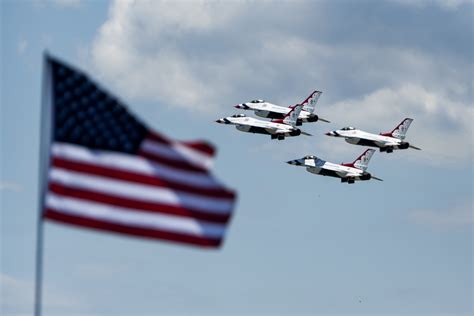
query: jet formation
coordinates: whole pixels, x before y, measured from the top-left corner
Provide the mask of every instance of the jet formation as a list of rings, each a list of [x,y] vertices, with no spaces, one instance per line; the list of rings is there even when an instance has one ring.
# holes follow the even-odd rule
[[[237,130],[244,132],[263,134],[271,135],[271,139],[283,140],[287,137],[292,137],[302,135],[313,136],[296,127],[308,122],[315,122],[319,120],[325,122],[330,122],[317,116],[315,113],[316,105],[322,92],[315,89],[302,103],[286,107],[273,104],[260,99],[238,104],[233,107],[238,109],[251,110],[258,116],[264,118],[270,118],[270,121],[248,117],[244,114],[237,114],[216,120],[217,123],[235,125]]]
[[[249,117],[244,114],[238,114],[216,120],[217,123],[235,125],[238,131],[271,135],[271,139],[275,139],[282,140],[286,137],[304,135],[312,136],[309,134],[296,127],[297,121],[303,106],[300,104],[290,108],[287,114],[281,119],[274,119],[271,121],[267,121]]]
[[[254,112],[257,116],[272,120],[265,120],[249,117],[244,114],[237,114],[216,120],[217,123],[234,125],[237,130],[244,132],[270,135],[272,139],[283,140],[287,137],[294,137],[302,135],[313,136],[298,127],[304,124],[320,121],[330,123],[330,121],[319,117],[315,112],[317,103],[322,93],[316,89],[302,103],[286,107],[273,104],[260,99],[234,105],[235,108]],[[313,155],[308,155],[302,158],[288,161],[287,164],[305,167],[308,172],[319,175],[340,178],[341,182],[352,184],[356,181],[376,180],[384,181],[366,171],[370,160],[376,149],[367,149],[355,160],[351,163],[345,163],[337,164],[326,161]],[[395,150],[402,150],[410,148],[418,150],[421,149],[405,141],[407,131],[413,121],[413,118],[406,118],[391,131],[373,134],[350,126],[324,133],[328,136],[342,138],[349,144],[365,146],[378,148],[382,152],[391,153]]]

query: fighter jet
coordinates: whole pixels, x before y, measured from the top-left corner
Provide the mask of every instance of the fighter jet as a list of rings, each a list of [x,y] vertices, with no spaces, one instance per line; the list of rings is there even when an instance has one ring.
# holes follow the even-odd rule
[[[378,135],[359,130],[353,127],[345,127],[339,130],[331,131],[325,134],[329,136],[340,137],[344,137],[347,143],[358,145],[376,147],[380,149],[380,152],[392,153],[396,149],[403,149],[412,148],[420,151],[421,149],[404,141],[406,133],[413,120],[412,118],[405,118],[402,122],[395,127],[391,132],[383,132]]]
[[[238,114],[216,120],[217,123],[226,124],[235,124],[238,131],[263,134],[271,135],[271,139],[283,140],[285,137],[292,136],[306,135],[311,136],[311,134],[306,133],[295,127],[297,118],[301,111],[303,106],[300,104],[295,106],[285,115],[283,119],[275,119],[271,121],[266,121],[245,116],[244,114]]]
[[[330,162],[325,161],[313,155],[306,156],[300,159],[288,161],[288,164],[305,167],[308,172],[320,175],[340,178],[342,183],[347,183],[351,184],[357,181],[361,181],[373,179],[383,181],[383,180],[372,175],[366,171],[369,161],[374,153],[375,149],[367,149],[364,153],[357,158],[354,162],[350,163],[335,164]]]
[[[265,101],[260,99],[252,101],[235,105],[234,107],[240,109],[249,110],[253,110],[257,116],[264,117],[264,118],[281,119],[290,111],[292,107],[288,107],[276,105]],[[296,125],[301,126],[303,122],[315,122],[319,120],[325,122],[329,123],[329,121],[325,119],[320,118],[314,113],[317,102],[319,98],[322,93],[321,91],[313,91],[301,104],[304,106],[297,120]]]

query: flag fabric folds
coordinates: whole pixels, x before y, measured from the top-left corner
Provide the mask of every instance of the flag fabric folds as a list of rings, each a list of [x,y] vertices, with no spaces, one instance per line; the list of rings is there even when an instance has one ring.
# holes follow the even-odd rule
[[[83,73],[52,57],[46,57],[46,85],[50,97],[46,99],[52,112],[50,152],[47,186],[44,199],[44,219],[100,230],[171,241],[207,247],[217,247],[221,245],[235,202],[236,194],[218,181],[210,172],[215,151],[213,146],[204,141],[186,142],[173,140],[148,128],[128,111],[121,102],[96,84]]]

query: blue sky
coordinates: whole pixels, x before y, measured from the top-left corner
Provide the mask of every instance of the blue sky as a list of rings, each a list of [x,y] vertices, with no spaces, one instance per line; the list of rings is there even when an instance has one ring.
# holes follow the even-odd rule
[[[70,0],[1,1],[1,233],[1,315],[29,314],[32,310],[34,269],[42,53],[45,49],[83,69],[126,102],[149,126],[180,139],[206,138],[218,146],[215,174],[239,192],[239,200],[224,246],[216,252],[77,229],[50,223],[45,225],[44,315],[357,315],[468,315],[473,313],[473,129],[473,3],[468,1],[404,1],[186,2],[109,2]],[[325,131],[351,125],[373,132],[388,131],[406,116],[415,118],[406,138],[424,150],[374,154],[368,170],[384,180],[344,185],[335,179],[316,176],[283,163],[310,153],[332,162],[351,161],[365,149],[324,135]],[[264,136],[241,133],[232,128],[214,123],[214,119],[235,113],[234,104],[257,98],[288,105],[301,101],[314,89],[323,90],[317,113],[333,122],[309,124],[303,127],[315,136],[292,138],[279,143]]]

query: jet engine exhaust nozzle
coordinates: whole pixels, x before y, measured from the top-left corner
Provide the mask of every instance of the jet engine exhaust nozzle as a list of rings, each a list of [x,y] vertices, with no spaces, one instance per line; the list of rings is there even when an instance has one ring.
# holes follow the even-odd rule
[[[292,130],[290,133],[291,136],[297,136],[301,135],[301,130],[299,129],[295,129],[297,130]]]
[[[399,146],[398,144],[398,148],[401,149],[405,149],[409,148],[410,144],[407,142],[402,142]]]

